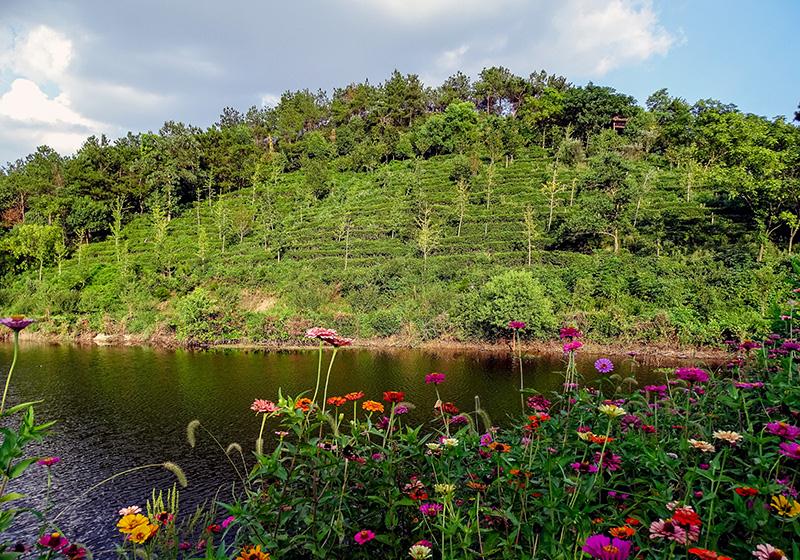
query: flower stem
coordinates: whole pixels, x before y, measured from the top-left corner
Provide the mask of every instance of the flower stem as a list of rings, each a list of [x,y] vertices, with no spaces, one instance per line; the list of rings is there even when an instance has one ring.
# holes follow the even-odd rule
[[[312,400],[315,404],[318,393],[319,385],[320,385],[322,364],[323,346],[323,341],[320,339],[319,346],[318,369],[315,389]]]
[[[12,363],[8,372],[2,397],[2,401],[0,401],[0,416],[2,415],[5,408],[5,404],[10,382],[15,366],[17,360],[19,344],[19,331],[15,330],[14,333],[14,337],[13,356]]]
[[[326,409],[327,399],[327,394],[329,381],[332,368],[338,349],[339,348],[334,347],[333,351],[327,372],[325,381],[323,398],[322,405],[322,413],[324,414]]]

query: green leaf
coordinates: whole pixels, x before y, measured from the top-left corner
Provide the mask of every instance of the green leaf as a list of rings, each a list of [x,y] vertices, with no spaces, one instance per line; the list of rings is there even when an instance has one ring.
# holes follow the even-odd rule
[[[32,401],[19,404],[12,407],[6,410],[3,414],[3,416],[9,416],[21,411],[36,404],[39,404],[45,401],[39,400],[37,401]]]
[[[10,492],[0,497],[0,503],[4,503],[23,498],[26,496],[22,494],[17,492]]]
[[[8,474],[8,479],[13,479],[17,478],[22,475],[27,468],[37,460],[37,458],[28,458],[30,459],[25,459],[18,462],[12,466]]]

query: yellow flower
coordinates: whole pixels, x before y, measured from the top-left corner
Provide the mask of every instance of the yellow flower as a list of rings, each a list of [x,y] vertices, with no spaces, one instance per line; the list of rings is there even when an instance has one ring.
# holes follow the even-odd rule
[[[445,438],[442,440],[442,444],[447,447],[453,447],[458,446],[459,442],[460,441],[456,438]]]
[[[130,534],[138,527],[149,523],[149,519],[143,515],[139,514],[128,514],[121,518],[116,525],[120,532]]]
[[[132,542],[139,544],[143,544],[153,536],[158,530],[158,526],[149,523],[140,525],[128,534],[128,539]]]
[[[625,409],[616,405],[612,404],[603,404],[598,407],[598,410],[602,413],[607,415],[611,417],[617,417],[625,415],[627,413]]]
[[[778,515],[785,517],[797,517],[800,513],[800,503],[799,503],[793,499],[780,495],[772,496],[771,506]]]
[[[260,545],[254,546],[245,546],[240,553],[236,560],[270,560],[270,554],[262,551]]]
[[[434,484],[435,493],[440,494],[448,495],[454,493],[455,489],[455,484]]]
[[[586,431],[588,432],[577,432],[578,437],[582,440],[585,441],[589,441],[595,435],[590,431]]]

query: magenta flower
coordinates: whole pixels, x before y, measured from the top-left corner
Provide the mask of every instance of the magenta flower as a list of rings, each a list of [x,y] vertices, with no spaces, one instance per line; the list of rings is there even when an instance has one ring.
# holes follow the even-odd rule
[[[587,461],[582,461],[580,462],[574,462],[570,464],[570,467],[579,474],[583,474],[596,473],[598,469],[597,465],[594,464]]]
[[[794,459],[800,459],[800,444],[793,442],[784,442],[779,445],[779,453],[789,458]]]
[[[612,453],[606,450],[601,456],[600,452],[596,452],[594,456],[594,461],[598,464],[601,469],[611,472],[619,470],[621,463],[621,456]]]
[[[321,340],[337,348],[352,345],[354,341],[352,338],[341,337],[337,335],[338,336],[322,337]]]
[[[614,370],[614,366],[612,361],[607,358],[601,358],[596,360],[594,364],[595,369],[600,373],[608,373]]]
[[[0,318],[0,323],[16,332],[20,331],[36,321],[35,319],[27,318],[21,315],[14,315],[4,318]]]
[[[734,382],[734,386],[737,388],[747,390],[764,387],[764,382]]]
[[[60,462],[60,457],[43,457],[37,461],[37,464],[43,466],[49,467],[59,462]]]
[[[434,517],[440,513],[443,508],[441,504],[435,503],[422,503],[419,507],[419,511],[424,515],[430,517]]]
[[[79,546],[75,544],[71,544],[61,550],[62,554],[66,556],[70,560],[84,560],[87,556],[88,552],[86,548]]]
[[[595,534],[588,537],[582,549],[584,553],[589,554],[592,558],[600,560],[626,560],[630,555],[631,547],[631,543],[622,539],[616,538],[611,538],[602,534]]]
[[[562,340],[567,339],[573,340],[582,337],[582,332],[574,327],[562,327],[559,332],[559,336]]]
[[[547,412],[551,407],[552,403],[547,399],[541,395],[534,395],[527,398],[527,406],[533,410],[537,412]]]
[[[564,353],[568,353],[576,351],[583,346],[582,342],[578,340],[573,340],[563,345],[563,349]]]
[[[437,385],[443,383],[445,380],[445,374],[441,373],[430,373],[425,376],[425,380],[426,384],[433,384]]]
[[[254,412],[259,413],[273,413],[278,411],[278,406],[271,401],[263,399],[255,399],[250,407]]]
[[[509,328],[513,330],[521,330],[525,328],[526,327],[526,323],[521,321],[509,321],[508,325],[508,329]]]
[[[361,530],[355,534],[354,539],[359,545],[363,545],[370,541],[374,539],[376,535],[373,531],[369,530]]]
[[[69,544],[68,540],[59,532],[43,534],[38,541],[38,544],[44,547],[53,549],[54,550],[60,550],[68,546]]]
[[[706,382],[710,379],[708,373],[702,369],[694,367],[684,367],[675,369],[675,374],[679,379],[693,383],[701,383]]]
[[[783,422],[772,422],[765,425],[766,431],[773,435],[779,436],[788,440],[794,440],[800,437],[800,427]]]

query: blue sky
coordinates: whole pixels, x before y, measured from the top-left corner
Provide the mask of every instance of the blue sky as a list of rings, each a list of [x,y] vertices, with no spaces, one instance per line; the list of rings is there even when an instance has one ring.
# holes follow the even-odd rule
[[[474,77],[485,66],[502,65],[523,76],[543,68],[568,77],[575,84],[607,84],[644,102],[649,94],[662,87],[691,102],[707,97],[738,105],[741,110],[767,116],[792,115],[800,99],[800,74],[798,70],[800,2],[793,0],[757,2],[704,0],[299,0],[292,1],[230,0],[223,4],[213,0],[0,0],[0,162],[15,160],[45,143],[68,155],[91,133],[116,137],[131,131],[157,130],[165,120],[179,120],[203,127],[214,123],[225,105],[241,108],[272,103],[288,88],[328,89],[367,78],[375,84],[386,79],[394,68],[419,75],[428,85],[436,85],[458,69]]]

